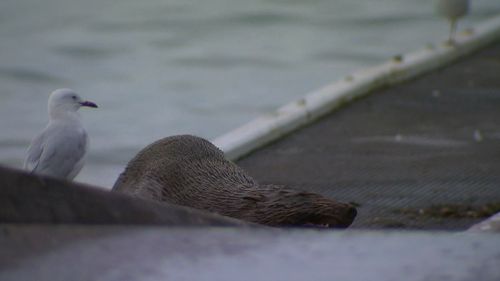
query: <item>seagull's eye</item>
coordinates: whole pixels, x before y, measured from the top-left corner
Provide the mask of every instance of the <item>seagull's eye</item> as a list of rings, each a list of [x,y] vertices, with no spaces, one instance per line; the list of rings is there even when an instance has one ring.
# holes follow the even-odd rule
[[[77,98],[74,94],[72,97],[73,100],[76,100]]]

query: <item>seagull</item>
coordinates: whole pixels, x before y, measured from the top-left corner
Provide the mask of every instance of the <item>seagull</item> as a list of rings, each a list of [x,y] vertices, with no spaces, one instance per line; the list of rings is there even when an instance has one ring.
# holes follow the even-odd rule
[[[458,19],[462,17],[467,14],[470,5],[468,0],[437,0],[436,5],[436,9],[439,14],[444,17],[447,18],[450,23],[450,32],[448,42],[453,43],[454,41],[453,37],[456,30],[457,24]]]
[[[83,106],[88,107],[97,108],[96,104],[92,102],[82,100],[72,89],[58,89],[51,93],[48,103],[49,122],[45,129],[33,139],[27,151],[27,156],[24,163],[24,169],[36,174],[45,175],[67,180],[72,180],[80,171],[83,167],[88,144],[88,136],[82,124],[78,109]]]

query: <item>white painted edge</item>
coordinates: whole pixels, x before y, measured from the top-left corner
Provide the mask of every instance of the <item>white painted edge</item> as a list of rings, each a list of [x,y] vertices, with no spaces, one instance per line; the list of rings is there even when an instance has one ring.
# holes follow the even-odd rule
[[[500,212],[470,227],[467,231],[470,232],[500,232]]]
[[[346,77],[342,80],[332,83],[321,89],[310,93],[299,99],[283,106],[213,140],[214,144],[224,151],[227,158],[231,160],[235,160],[266,144],[270,143],[294,130],[303,126],[341,106],[346,102],[366,94],[383,86],[399,83],[435,69],[441,67],[454,60],[487,45],[500,37],[500,16],[496,16],[474,27],[457,34],[454,44],[443,42],[435,46],[429,46],[423,49],[391,60],[374,67],[367,68]]]

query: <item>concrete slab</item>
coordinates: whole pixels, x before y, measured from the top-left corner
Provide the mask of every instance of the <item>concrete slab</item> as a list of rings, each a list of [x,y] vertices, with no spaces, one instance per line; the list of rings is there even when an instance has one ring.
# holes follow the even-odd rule
[[[495,281],[500,280],[500,236],[489,234],[460,234],[415,232],[368,232],[316,230],[276,230],[229,228],[128,227],[123,226],[3,225],[0,229],[0,280],[7,281],[35,280],[39,281],[96,280],[117,281],[140,280],[231,280],[261,280],[280,281],[309,280],[322,281],[339,280],[348,281],[370,280],[375,281],[406,280],[410,281],[441,280],[455,281],[462,280]]]
[[[500,213],[497,213],[489,218],[474,225],[467,230],[470,232],[493,232],[500,233]]]

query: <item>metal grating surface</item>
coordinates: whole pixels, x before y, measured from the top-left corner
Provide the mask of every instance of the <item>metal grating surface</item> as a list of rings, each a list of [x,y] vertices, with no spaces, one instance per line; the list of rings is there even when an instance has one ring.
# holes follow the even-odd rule
[[[260,182],[285,184],[300,189],[316,192],[341,200],[357,203],[359,213],[353,228],[385,228],[389,227],[419,229],[464,229],[500,209],[500,41],[491,46],[450,66],[406,83],[377,91],[274,143],[237,162]]]

